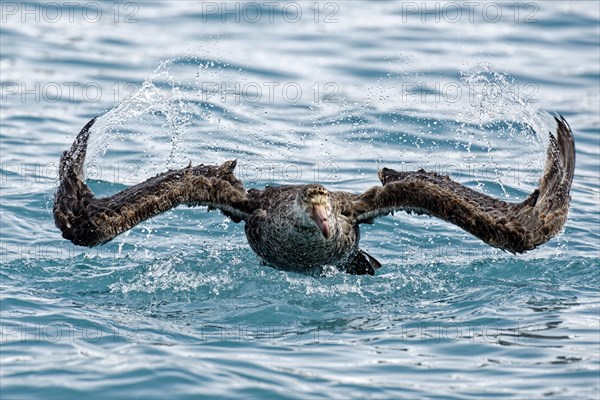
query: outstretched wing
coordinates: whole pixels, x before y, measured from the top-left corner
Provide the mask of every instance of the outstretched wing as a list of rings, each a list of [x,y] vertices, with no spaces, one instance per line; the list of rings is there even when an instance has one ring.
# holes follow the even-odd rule
[[[53,211],[56,225],[62,232],[63,237],[78,245],[90,247],[105,243],[143,221],[181,204],[186,204],[190,206],[203,205],[219,209],[236,222],[243,220],[251,213],[243,184],[232,174],[237,162],[228,161],[219,166],[191,166],[178,170],[172,170],[161,174],[106,198],[96,198],[83,179],[83,169],[90,130],[96,119],[92,119],[79,133],[70,150],[64,153],[61,158],[59,173],[60,184],[56,193]]]
[[[520,253],[533,249],[546,242],[560,231],[566,221],[570,199],[570,190],[574,172],[575,154],[573,134],[565,119],[561,116],[555,119],[558,125],[556,138],[551,132],[545,169],[538,188],[522,203],[510,203],[499,200],[473,190],[453,181],[448,177],[422,170],[414,172],[399,172],[385,168],[378,173],[384,187],[374,187],[362,194],[354,203],[358,223],[369,223],[375,218],[397,210],[413,211],[437,217],[452,223],[469,232],[492,246],[515,253]]]

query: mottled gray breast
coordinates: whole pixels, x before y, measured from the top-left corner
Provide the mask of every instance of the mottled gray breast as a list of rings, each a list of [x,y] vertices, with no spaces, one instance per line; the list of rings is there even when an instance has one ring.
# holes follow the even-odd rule
[[[304,186],[289,187],[268,188],[266,193],[260,193],[268,199],[264,207],[254,212],[252,216],[247,220],[245,229],[248,241],[253,250],[269,265],[280,269],[300,271],[304,271],[315,266],[330,265],[341,266],[358,251],[359,229],[349,218],[340,214],[335,204],[328,216],[331,226],[331,236],[326,239],[316,224],[296,207],[298,197]]]

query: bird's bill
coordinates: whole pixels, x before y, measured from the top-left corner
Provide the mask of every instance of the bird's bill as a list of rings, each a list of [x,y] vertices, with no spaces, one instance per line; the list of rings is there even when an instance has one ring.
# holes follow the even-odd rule
[[[316,223],[326,239],[328,239],[330,235],[330,229],[327,216],[326,209],[325,205],[315,204],[313,207],[313,214],[312,216]]]

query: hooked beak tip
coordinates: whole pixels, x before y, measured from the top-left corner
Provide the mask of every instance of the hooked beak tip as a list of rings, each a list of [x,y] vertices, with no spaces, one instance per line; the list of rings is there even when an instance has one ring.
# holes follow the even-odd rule
[[[328,227],[325,229],[322,228],[321,230],[323,234],[323,236],[327,239],[329,239],[330,235],[330,232]],[[327,223],[327,221],[323,221],[325,222],[326,225]]]

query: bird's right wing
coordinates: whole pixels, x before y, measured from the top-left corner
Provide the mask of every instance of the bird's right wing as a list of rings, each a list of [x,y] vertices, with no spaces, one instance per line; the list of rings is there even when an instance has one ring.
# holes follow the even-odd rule
[[[53,212],[56,225],[62,232],[63,237],[78,245],[90,247],[105,243],[143,221],[181,204],[192,206],[201,205],[219,209],[237,223],[245,218],[252,212],[247,199],[247,193],[242,184],[233,174],[236,162],[228,161],[219,166],[191,166],[178,170],[171,170],[128,188],[110,197],[96,198],[83,179],[83,169],[90,130],[96,119],[92,119],[79,133],[70,150],[61,156],[59,175],[60,182],[55,197]]]
[[[545,169],[538,188],[527,199],[520,203],[510,203],[498,200],[453,181],[449,177],[422,170],[413,172],[399,172],[385,168],[378,173],[383,186],[372,188],[358,197],[353,203],[358,223],[367,223],[378,217],[397,210],[412,211],[437,217],[461,227],[490,245],[515,253],[521,253],[534,248],[546,242],[560,231],[566,222],[570,199],[570,190],[574,174],[575,160],[574,139],[570,128],[563,117],[555,119],[558,125],[556,137],[551,132]]]

